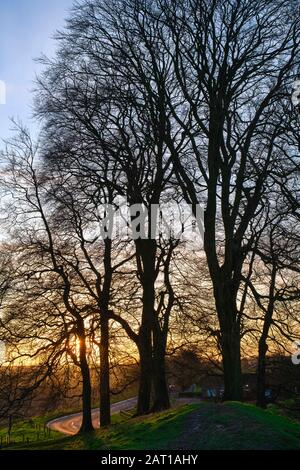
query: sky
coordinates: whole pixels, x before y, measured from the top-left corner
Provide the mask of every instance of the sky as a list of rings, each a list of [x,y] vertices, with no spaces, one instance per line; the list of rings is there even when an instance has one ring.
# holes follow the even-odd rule
[[[0,141],[9,137],[11,126],[10,117],[20,118],[23,123],[33,129],[37,129],[32,116],[32,90],[34,86],[34,79],[40,68],[39,64],[35,63],[34,59],[38,57],[43,53],[49,56],[53,56],[56,47],[53,35],[57,29],[61,29],[70,8],[74,0],[0,0],[0,16],[1,20],[0,29]],[[1,85],[4,81],[6,88],[6,104],[2,104]]]

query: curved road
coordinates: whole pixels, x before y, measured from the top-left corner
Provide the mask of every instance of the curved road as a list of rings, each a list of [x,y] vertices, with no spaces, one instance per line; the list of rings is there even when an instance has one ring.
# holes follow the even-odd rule
[[[61,432],[66,435],[75,435],[79,430],[81,425],[82,419],[82,412],[74,414],[55,419],[47,423],[47,427],[55,431]],[[128,399],[111,405],[111,410],[112,414],[131,409],[136,406],[137,398]],[[92,418],[93,424],[95,428],[99,428],[100,423],[99,418],[99,409],[92,410]]]

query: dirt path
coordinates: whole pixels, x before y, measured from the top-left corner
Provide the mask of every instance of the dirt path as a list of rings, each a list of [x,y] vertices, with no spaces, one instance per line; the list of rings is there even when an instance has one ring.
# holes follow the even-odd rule
[[[180,437],[170,444],[170,449],[183,450],[198,450],[245,449],[268,450],[289,448],[294,449],[299,449],[300,444],[299,425],[284,422],[285,429],[279,423],[280,418],[264,412],[251,408],[247,409],[247,405],[231,403],[226,404],[206,403],[198,407],[186,418]]]
[[[195,449],[199,446],[198,437],[200,434],[205,440],[205,435],[211,431],[212,421],[213,421],[212,417],[219,413],[220,405],[216,404],[206,404],[205,408],[200,408],[196,410],[188,417],[186,422],[181,436],[173,443],[172,448],[178,450],[186,450],[195,448]]]

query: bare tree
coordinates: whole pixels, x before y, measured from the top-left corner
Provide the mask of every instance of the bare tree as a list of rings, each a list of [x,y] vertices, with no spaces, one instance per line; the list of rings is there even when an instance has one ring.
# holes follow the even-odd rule
[[[21,256],[16,258],[15,262],[19,261],[20,265],[16,271],[18,277],[36,281],[38,292],[37,296],[45,300],[43,296],[44,292],[54,292],[59,295],[63,308],[54,308],[56,303],[52,300],[54,309],[58,315],[60,328],[57,341],[53,341],[47,334],[47,327],[51,331],[50,323],[46,321],[47,311],[43,320],[39,319],[36,325],[44,330],[40,337],[35,329],[30,329],[36,320],[29,303],[19,302],[27,312],[21,312],[17,305],[11,306],[12,313],[8,312],[5,318],[1,320],[2,328],[8,332],[8,337],[13,338],[13,332],[17,339],[23,339],[22,344],[27,351],[23,340],[32,338],[35,349],[34,356],[43,351],[43,334],[50,347],[52,360],[48,359],[48,371],[53,367],[52,361],[57,362],[62,352],[66,352],[80,368],[82,376],[82,389],[83,417],[81,431],[86,432],[93,430],[91,415],[91,386],[90,373],[87,355],[87,338],[85,321],[92,309],[80,300],[80,277],[70,270],[71,264],[68,260],[69,253],[66,247],[70,242],[69,250],[76,250],[72,233],[55,230],[55,214],[47,199],[49,192],[49,180],[39,169],[36,161],[38,148],[34,145],[28,133],[24,128],[20,128],[18,136],[11,142],[6,155],[7,166],[4,171],[4,185],[8,196],[8,205],[6,209],[14,235],[13,245],[18,251]],[[78,356],[70,349],[70,337],[78,338],[79,343]],[[19,322],[23,315],[32,315],[33,324]],[[29,285],[23,284],[24,290],[30,296],[31,287],[29,281]],[[24,327],[23,335],[20,333]],[[10,322],[14,325],[12,329]],[[19,310],[19,319],[17,314]]]
[[[75,8],[66,33],[59,35],[63,44],[61,57],[76,60],[76,67],[80,62],[82,70],[104,85],[106,112],[109,116],[106,131],[113,135],[112,142],[106,139],[108,153],[114,149],[115,135],[126,136],[125,145],[119,146],[114,158],[125,156],[131,175],[139,174],[131,154],[135,148],[128,136],[137,133],[136,111],[149,113],[151,125],[149,134],[175,174],[185,200],[192,205],[195,211],[198,204],[205,204],[205,235],[204,246],[213,286],[217,314],[220,325],[226,399],[242,399],[240,344],[242,313],[239,309],[238,295],[243,276],[244,265],[255,241],[249,234],[251,223],[261,211],[274,174],[285,169],[280,157],[291,153],[290,142],[285,138],[292,133],[292,123],[286,110],[290,101],[290,92],[298,60],[299,42],[299,22],[294,5],[278,0],[272,3],[266,0],[244,0],[237,2],[193,0],[155,0],[147,2],[141,0],[113,1],[108,5],[100,0],[84,2]],[[90,93],[88,99],[90,114],[79,115],[79,122],[98,138],[100,99],[99,91],[94,99]],[[50,108],[55,109],[63,93],[54,94]],[[70,91],[70,81],[65,81],[60,91]],[[75,115],[78,102],[72,98],[70,105]],[[154,167],[158,169],[159,153],[155,151]],[[52,63],[53,79],[57,71]],[[286,103],[280,108],[277,103]],[[149,327],[147,335],[149,345]]]
[[[258,338],[257,394],[257,406],[266,407],[267,402],[265,394],[266,384],[267,355],[270,343],[280,343],[284,350],[286,342],[295,340],[299,338],[299,322],[297,318],[297,305],[300,296],[298,251],[299,245],[293,223],[293,219],[280,202],[277,194],[277,204],[274,204],[276,200],[276,194],[274,194],[273,203],[275,207],[269,207],[268,216],[265,222],[266,227],[255,249],[255,255],[258,255],[258,259],[253,260],[253,275],[247,281],[253,301],[257,304],[258,309],[254,308],[249,300],[249,310],[255,310],[248,316],[256,321],[256,334]]]
[[[46,139],[57,138],[57,134],[63,133],[62,149],[66,149],[66,142],[75,142],[74,127],[79,134],[81,141],[79,148],[94,148],[87,159],[84,152],[80,152],[78,171],[81,175],[89,173],[96,186],[101,184],[114,193],[125,196],[131,206],[142,205],[146,208],[148,216],[148,231],[135,239],[136,266],[143,293],[141,321],[139,336],[140,369],[140,384],[138,406],[138,413],[148,412],[150,408],[151,387],[153,371],[157,370],[156,377],[161,379],[153,380],[155,397],[154,402],[155,409],[162,409],[169,406],[169,401],[161,351],[165,350],[165,343],[159,321],[159,306],[156,310],[155,286],[161,260],[161,251],[152,235],[152,228],[157,222],[152,213],[151,208],[159,203],[173,176],[166,144],[163,140],[163,130],[166,124],[166,118],[163,109],[158,113],[156,109],[162,96],[153,96],[143,93],[137,98],[134,91],[129,88],[119,89],[123,80],[131,84],[132,78],[129,70],[122,69],[121,82],[107,75],[108,69],[103,68],[106,79],[102,80],[102,73],[91,54],[92,40],[98,41],[96,34],[87,43],[84,36],[74,45],[74,36],[78,28],[83,33],[81,8],[77,13],[70,21],[70,31],[61,35],[61,49],[55,61],[44,61],[47,66],[45,73],[39,80],[37,113],[44,119],[47,130]],[[85,58],[78,69],[78,58],[84,50]],[[75,151],[72,145],[73,160],[67,159],[67,165],[74,160]],[[133,215],[129,224],[134,225],[137,215]],[[169,247],[170,257],[173,251],[172,241]],[[68,67],[66,68],[66,53],[68,57]],[[145,74],[143,84],[149,79]]]

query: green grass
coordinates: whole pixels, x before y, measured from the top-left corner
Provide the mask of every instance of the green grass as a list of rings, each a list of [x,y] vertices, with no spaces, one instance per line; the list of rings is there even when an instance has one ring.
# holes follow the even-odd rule
[[[300,398],[292,398],[294,399],[289,399],[284,401],[280,401],[278,404],[272,405],[270,407],[275,413],[283,415],[300,421]]]
[[[207,421],[206,432],[202,437],[200,436],[194,448],[211,449],[258,449],[276,449],[280,450],[289,449],[300,449],[300,423],[274,412],[274,410],[262,410],[253,405],[234,402],[223,404],[219,410],[216,407]]]
[[[61,438],[61,434],[51,430],[50,433],[45,426],[48,421],[57,417],[57,413],[48,414],[41,417],[36,417],[31,419],[19,421],[13,424],[11,435],[11,442],[18,444],[25,442],[30,444],[35,441],[46,440],[50,442]],[[2,437],[2,443],[4,444],[7,437],[8,431],[8,427],[2,427],[0,430],[0,441]]]
[[[162,442],[166,449],[179,436],[183,429],[186,421],[186,416],[189,415],[196,406],[191,405],[178,408],[166,412],[133,419],[123,417],[119,414],[113,415],[112,420],[112,426],[104,430],[97,430],[92,436],[78,436],[61,438],[55,441],[46,441],[32,444],[28,446],[14,446],[15,449],[27,448],[31,450],[36,449],[58,450],[62,449],[67,450],[90,450],[107,449],[116,450],[145,449],[145,443],[147,449],[156,449],[161,448]]]
[[[279,414],[274,407],[267,410],[261,410],[252,405],[234,402],[224,404],[202,403],[195,405],[186,405],[161,413],[151,415],[141,418],[125,418],[120,415],[114,415],[112,426],[106,429],[96,431],[90,436],[59,437],[53,436],[52,440],[32,443],[27,446],[21,444],[13,446],[14,449],[28,448],[26,449],[65,450],[99,450],[103,449],[120,450],[159,449],[159,450],[178,449],[196,450],[209,449],[300,449],[300,423]]]
[[[25,444],[28,449],[28,444],[31,446],[35,446],[38,448],[43,445],[51,445],[52,441],[55,441],[55,445],[59,445],[59,441],[65,441],[65,437],[61,434],[52,430],[49,432],[45,425],[52,420],[64,416],[81,412],[81,407],[79,403],[77,406],[61,409],[48,413],[43,416],[29,418],[25,420],[21,419],[14,421],[11,434],[11,441],[13,444],[19,447]],[[133,386],[127,387],[122,393],[111,395],[111,404],[128,399],[136,396],[137,388],[136,384],[131,385]],[[2,439],[3,447],[7,448],[6,440],[8,435],[8,426],[2,425],[0,428],[0,444]],[[118,423],[122,418],[117,415],[112,418],[113,423]],[[99,407],[99,403],[95,402],[93,408]]]

